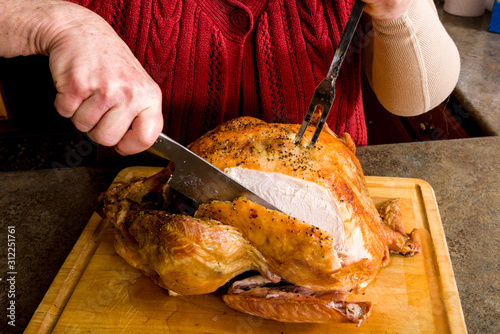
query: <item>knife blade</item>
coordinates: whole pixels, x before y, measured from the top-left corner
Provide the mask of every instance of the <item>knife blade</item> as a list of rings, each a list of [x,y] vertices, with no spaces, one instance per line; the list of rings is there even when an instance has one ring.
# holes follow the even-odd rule
[[[214,200],[231,201],[239,197],[245,197],[249,200],[265,207],[271,210],[282,211],[241,184],[219,169],[169,137],[165,134],[161,133],[156,141],[148,150],[152,153],[169,160],[175,162],[175,169],[168,182],[170,186],[181,193],[199,204],[207,203]]]

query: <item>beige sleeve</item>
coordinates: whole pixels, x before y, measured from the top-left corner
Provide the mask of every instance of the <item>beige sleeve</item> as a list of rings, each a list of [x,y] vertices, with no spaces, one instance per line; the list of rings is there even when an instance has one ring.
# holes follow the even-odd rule
[[[457,83],[460,70],[460,60],[458,51],[454,43],[440,22],[433,0],[414,0],[404,17],[391,21],[383,21],[373,20],[373,31],[365,37],[370,41],[365,51],[365,68],[368,80],[381,104],[392,113],[402,116],[414,116],[430,110],[438,105],[448,97]]]

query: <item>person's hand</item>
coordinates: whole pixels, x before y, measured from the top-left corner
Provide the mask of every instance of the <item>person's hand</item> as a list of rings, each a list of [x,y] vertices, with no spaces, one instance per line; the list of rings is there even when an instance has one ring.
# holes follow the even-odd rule
[[[411,5],[412,1],[417,1],[415,0],[363,0],[366,4],[364,10],[368,14],[374,19],[385,21],[389,21],[397,19],[403,16]]]
[[[117,152],[123,155],[138,153],[150,147],[157,138],[163,127],[163,121],[161,107],[161,92],[159,87],[150,77],[126,45],[106,22],[97,15],[82,7],[66,3],[65,13],[66,23],[55,22],[45,30],[51,38],[47,45],[46,50],[49,55],[49,65],[57,92],[55,107],[62,116],[71,118],[77,129],[88,134],[93,141],[106,146],[114,146]]]

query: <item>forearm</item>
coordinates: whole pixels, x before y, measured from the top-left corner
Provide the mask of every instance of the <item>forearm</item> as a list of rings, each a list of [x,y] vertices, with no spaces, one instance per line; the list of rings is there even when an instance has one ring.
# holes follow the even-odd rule
[[[368,78],[376,95],[385,108],[393,113],[404,116],[410,116],[420,114],[429,110],[441,103],[452,91],[458,79],[460,64],[458,50],[440,22],[432,0],[414,0],[408,11],[403,17],[389,22],[373,20],[373,39],[366,52],[365,66]]]
[[[106,25],[103,20],[99,16],[80,6],[63,0],[0,0],[0,52],[0,57],[11,57],[38,54],[50,55],[51,50],[55,47],[59,40],[64,38],[68,30],[72,31],[85,23],[89,34],[92,34],[95,25],[101,26]],[[108,35],[113,33],[111,27],[108,32],[104,32]],[[97,31],[102,34],[102,30]]]
[[[57,4],[52,1],[28,0],[30,1],[10,0],[0,0],[0,30],[0,56],[5,57],[10,57],[35,54],[47,54],[47,34],[50,30],[51,12]]]
[[[44,54],[49,56],[49,65],[57,93],[54,106],[62,116],[71,118],[77,129],[88,134],[91,139],[102,145],[113,146],[122,154],[131,154],[141,152],[152,145],[162,130],[161,91],[126,45],[107,22],[98,15],[81,6],[61,0],[0,0],[0,57],[9,57],[36,54]]]

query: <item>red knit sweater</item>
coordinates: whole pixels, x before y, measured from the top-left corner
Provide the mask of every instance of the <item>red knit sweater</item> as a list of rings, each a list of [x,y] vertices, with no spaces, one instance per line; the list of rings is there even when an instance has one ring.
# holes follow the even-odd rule
[[[315,87],[325,76],[353,4],[353,0],[240,0],[70,0],[91,9],[106,19],[129,46],[139,60],[162,89],[165,126],[163,130],[175,139],[187,144],[222,122],[243,115],[255,116],[269,122],[301,123]],[[336,133],[349,132],[358,145],[366,145],[367,137],[362,104],[360,80],[360,54],[351,52],[345,60],[336,84],[336,99],[327,122]]]

